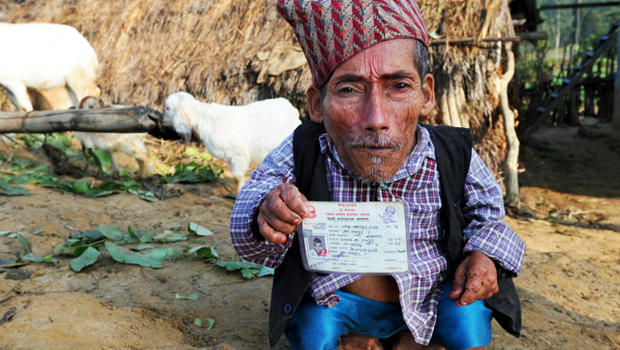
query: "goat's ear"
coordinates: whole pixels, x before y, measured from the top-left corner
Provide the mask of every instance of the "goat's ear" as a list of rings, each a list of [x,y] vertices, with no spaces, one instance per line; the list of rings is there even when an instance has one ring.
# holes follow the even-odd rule
[[[320,90],[313,86],[311,86],[307,89],[306,94],[309,115],[311,120],[317,123],[323,123],[323,112],[321,94]]]

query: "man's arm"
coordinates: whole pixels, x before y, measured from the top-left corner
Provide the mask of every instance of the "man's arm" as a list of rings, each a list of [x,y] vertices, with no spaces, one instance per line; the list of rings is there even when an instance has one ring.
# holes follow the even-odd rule
[[[292,136],[289,136],[283,143],[271,152],[265,159],[261,165],[252,172],[250,180],[243,188],[237,197],[231,216],[230,232],[233,246],[242,259],[274,268],[279,265],[291,244],[290,234],[294,233],[298,224],[301,223],[301,214],[305,207],[305,198],[291,182],[295,181],[293,171]]]
[[[476,152],[472,150],[472,154],[469,171],[465,183],[465,203],[463,211],[465,219],[468,224],[464,230],[464,237],[466,244],[464,248],[465,258],[457,268],[450,297],[457,299],[457,305],[467,305],[478,299],[486,299],[497,292],[497,275],[496,264],[511,274],[518,275],[521,267],[525,251],[525,245],[515,232],[502,221],[505,213],[501,188],[494,179]]]

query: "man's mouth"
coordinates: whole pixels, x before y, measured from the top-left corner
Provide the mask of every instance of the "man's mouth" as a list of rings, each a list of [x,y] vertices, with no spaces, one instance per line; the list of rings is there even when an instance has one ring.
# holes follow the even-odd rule
[[[403,147],[400,141],[391,139],[390,137],[385,135],[370,134],[359,137],[353,138],[349,138],[346,143],[349,148],[356,149],[363,149],[369,151],[373,153],[379,152],[380,153],[386,153],[390,151],[394,151],[398,150]]]

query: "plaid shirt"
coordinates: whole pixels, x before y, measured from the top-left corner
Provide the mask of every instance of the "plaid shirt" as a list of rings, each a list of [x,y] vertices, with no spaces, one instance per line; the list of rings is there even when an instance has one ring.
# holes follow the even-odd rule
[[[397,282],[404,319],[418,343],[426,344],[430,341],[436,320],[437,305],[442,293],[444,281],[447,275],[448,264],[441,241],[443,235],[440,218],[441,203],[439,177],[435,156],[435,151],[428,132],[423,126],[417,126],[417,143],[403,165],[389,181],[381,185],[363,183],[348,172],[328,135],[324,134],[319,137],[321,151],[325,154],[328,184],[332,201],[406,201],[410,211],[408,227],[412,244],[410,272],[391,275]],[[464,229],[465,252],[476,251],[483,253],[498,262],[502,267],[517,274],[520,270],[525,250],[524,242],[503,222],[504,209],[501,189],[473,149],[469,170],[465,183],[465,206],[463,213],[469,225]],[[241,258],[274,268],[280,264],[292,242],[292,234],[285,244],[275,244],[253,238],[250,226],[259,205],[269,190],[284,182],[295,183],[294,166],[291,135],[278,147],[270,153],[259,167],[252,172],[250,181],[246,184],[237,198],[231,219],[231,236],[233,245]],[[359,279],[363,275],[333,273],[322,276],[315,276],[311,285],[313,296],[319,305],[335,306],[340,300],[334,291]]]

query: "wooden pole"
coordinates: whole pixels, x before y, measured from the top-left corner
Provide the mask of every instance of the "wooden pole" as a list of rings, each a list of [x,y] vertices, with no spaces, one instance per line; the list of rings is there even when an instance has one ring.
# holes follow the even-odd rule
[[[506,195],[505,202],[508,207],[519,208],[520,202],[519,194],[518,171],[519,143],[515,128],[515,114],[510,107],[507,90],[508,86],[514,75],[515,69],[515,58],[512,49],[512,42],[506,42],[505,47],[507,58],[507,71],[502,75],[500,85],[500,102],[502,116],[503,114],[507,148],[504,183],[506,188]]]
[[[74,109],[50,111],[35,111],[27,113],[21,112],[0,112],[0,133],[46,133],[66,131],[105,132],[113,132],[130,133],[145,132],[153,129],[161,123],[161,112],[142,106],[129,106],[127,107],[116,107],[96,109]]]

